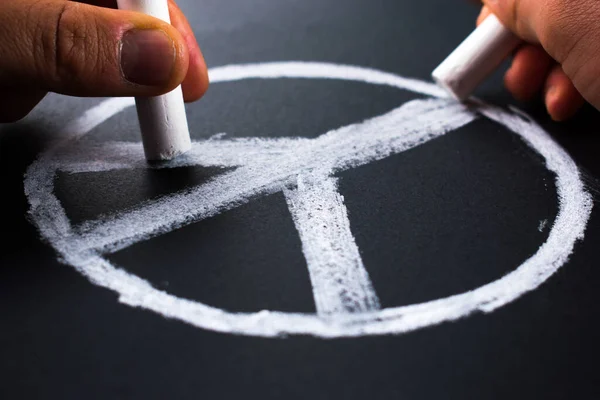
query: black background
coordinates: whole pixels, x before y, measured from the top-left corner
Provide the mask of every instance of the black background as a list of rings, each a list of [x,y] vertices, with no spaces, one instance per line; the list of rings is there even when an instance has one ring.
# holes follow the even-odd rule
[[[584,241],[578,244],[570,261],[537,290],[496,311],[398,336],[326,340],[307,337],[264,339],[208,332],[152,313],[119,304],[115,293],[92,285],[72,268],[58,263],[53,249],[41,242],[35,229],[26,219],[27,204],[23,191],[23,171],[68,122],[103,99],[76,99],[51,94],[24,122],[0,127],[1,214],[0,295],[0,398],[153,399],[304,398],[443,399],[567,399],[600,397],[597,371],[599,322],[597,299],[600,223],[594,210]],[[466,127],[407,152],[338,175],[357,243],[383,307],[397,306],[435,299],[481,286],[514,269],[545,241],[549,230],[538,231],[539,221],[555,219],[557,207],[554,179],[537,156],[515,136],[491,122],[480,119]],[[460,0],[401,1],[397,0],[179,0],[192,25],[210,67],[236,63],[296,60],[321,61],[367,66],[429,81],[430,72],[473,28],[478,8]],[[231,311],[276,310],[314,313],[314,303],[300,243],[282,194],[272,194],[220,215],[110,255],[112,261],[171,293]],[[331,129],[382,114],[417,96],[397,89],[323,80],[249,81],[213,84],[204,99],[187,107],[193,138],[202,139],[224,131],[229,137],[282,136],[315,137]],[[200,182],[223,171],[212,169],[188,168],[165,171],[136,171],[57,176],[57,194],[74,222],[85,221]],[[551,132],[580,165],[593,193],[600,173],[597,138],[598,112],[588,107],[569,123],[552,123],[539,105],[521,104]],[[140,140],[134,109],[129,109],[96,128],[86,141]],[[500,70],[476,94],[497,104],[514,103],[502,89]]]

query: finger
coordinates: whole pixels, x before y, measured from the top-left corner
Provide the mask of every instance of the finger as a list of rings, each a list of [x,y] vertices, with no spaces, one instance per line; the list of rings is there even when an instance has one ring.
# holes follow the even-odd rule
[[[541,47],[533,45],[524,45],[516,52],[511,65],[504,78],[505,85],[515,98],[521,101],[527,101],[533,99],[542,89],[547,76],[554,63],[552,59]]]
[[[188,21],[183,13],[177,6],[174,1],[170,0],[169,5],[171,21],[174,26],[182,35],[187,45],[189,57],[189,65],[187,75],[182,84],[185,101],[189,102],[197,100],[202,97],[208,88],[209,84],[208,74],[206,64],[192,29]]]
[[[138,13],[93,6],[75,2],[54,0],[4,0],[3,11],[0,16],[0,38],[0,70],[14,83],[15,79],[35,85],[46,90],[76,96],[153,96],[166,93],[181,84],[187,73],[189,63],[187,46],[181,34],[172,26],[158,19]]]
[[[29,91],[23,93],[22,89],[18,90],[2,90],[2,97],[0,97],[0,123],[6,123],[15,122],[20,120],[29,114],[32,109],[45,97],[46,92],[40,91]]]
[[[185,101],[189,102],[197,100],[206,92],[209,84],[207,69],[204,59],[193,32],[186,17],[181,10],[173,0],[169,0],[169,7],[172,25],[178,30],[183,37],[188,48],[189,60],[188,72],[185,79],[182,83],[182,87]],[[117,4],[116,0],[81,0],[85,3],[110,8],[117,8]]]
[[[572,82],[563,71],[559,64],[552,68],[547,78],[545,88],[545,102],[547,110],[554,121],[563,121],[572,117],[586,102],[578,91],[577,91]]]
[[[539,1],[533,0],[483,0],[484,5],[488,8],[490,12],[496,15],[505,26],[522,38],[531,43],[539,43],[540,41],[538,34],[540,31],[540,24],[545,16],[544,7],[540,7]]]
[[[484,4],[501,20],[503,24],[522,38],[531,43],[540,44],[558,62],[562,64],[572,53],[585,53],[590,51],[590,43],[595,43],[599,29],[597,21],[600,17],[600,3],[596,0],[579,0],[575,2],[560,0],[547,0],[543,2],[536,0],[483,0]]]
[[[476,25],[479,26],[491,13],[490,9],[486,6],[484,5],[481,10],[476,22]]]

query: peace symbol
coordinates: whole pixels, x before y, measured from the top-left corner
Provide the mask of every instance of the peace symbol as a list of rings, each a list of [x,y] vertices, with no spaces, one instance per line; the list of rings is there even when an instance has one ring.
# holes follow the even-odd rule
[[[582,238],[592,210],[592,199],[585,189],[574,161],[534,122],[516,110],[510,112],[478,102],[476,106],[468,107],[450,100],[436,85],[371,69],[326,63],[282,62],[226,66],[211,70],[210,77],[213,83],[246,79],[338,79],[390,86],[427,95],[427,99],[411,101],[383,115],[328,132],[314,139],[290,138],[215,139],[196,141],[190,153],[171,163],[155,168],[172,168],[187,165],[236,167],[204,184],[142,204],[131,210],[74,226],[54,192],[54,178],[59,170],[74,173],[147,168],[140,143],[107,143],[90,149],[76,141],[109,118],[134,104],[133,99],[110,99],[91,109],[66,127],[61,141],[49,149],[29,167],[25,180],[25,191],[30,204],[30,214],[41,235],[56,251],[63,262],[74,267],[93,283],[119,293],[119,302],[135,307],[141,307],[202,328],[221,332],[269,337],[293,334],[304,334],[330,338],[401,333],[464,317],[476,311],[490,312],[535,289],[565,264],[577,241]],[[500,279],[470,291],[419,304],[382,309],[352,234],[343,197],[338,193],[335,173],[388,157],[418,146],[468,124],[481,116],[491,119],[518,135],[545,159],[547,168],[555,174],[559,211],[547,240],[532,256]],[[250,313],[234,313],[176,296],[154,288],[148,282],[109,263],[104,256],[134,244],[213,216],[265,195],[283,191],[301,240],[314,295],[317,314],[286,313],[266,310]]]

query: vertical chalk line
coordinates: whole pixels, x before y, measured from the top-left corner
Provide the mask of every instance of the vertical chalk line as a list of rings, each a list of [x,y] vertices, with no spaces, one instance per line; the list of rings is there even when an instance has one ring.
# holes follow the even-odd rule
[[[299,175],[295,187],[283,189],[293,219],[299,233],[312,285],[317,313],[324,317],[347,313],[359,313],[379,310],[380,303],[364,265],[350,228],[350,223],[343,197],[337,192],[337,179],[319,174]]]

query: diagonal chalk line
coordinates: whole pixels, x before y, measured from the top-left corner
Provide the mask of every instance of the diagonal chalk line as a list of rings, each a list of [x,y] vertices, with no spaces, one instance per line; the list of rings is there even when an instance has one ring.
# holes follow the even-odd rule
[[[123,169],[164,169],[199,166],[210,167],[216,166],[227,167],[236,167],[255,163],[259,164],[271,158],[289,153],[309,143],[313,139],[297,138],[238,138],[230,140],[209,140],[193,142],[191,150],[174,160],[165,163],[147,164],[143,149],[140,143],[120,142],[109,142],[94,146],[88,146],[81,148],[76,146],[61,153],[60,158],[55,161],[56,168],[61,171],[69,173],[104,172]]]
[[[315,174],[317,175],[299,175],[295,187],[284,189],[286,200],[300,237],[312,285],[317,314],[324,317],[346,313],[364,313],[380,309],[380,303],[361,258],[360,253],[350,229],[350,223],[343,198],[338,192],[336,178]]]
[[[111,218],[87,222],[76,228],[74,234],[61,239],[80,251],[95,250],[103,253],[116,251],[149,238],[215,215],[244,203],[255,197],[280,191],[300,174],[318,168],[324,168],[337,172],[375,161],[417,146],[467,124],[478,117],[462,105],[445,100],[428,99],[413,101],[382,116],[329,132],[315,140],[300,143],[295,149],[280,156],[263,159],[217,177],[201,186],[145,203],[139,207],[116,215]]]

